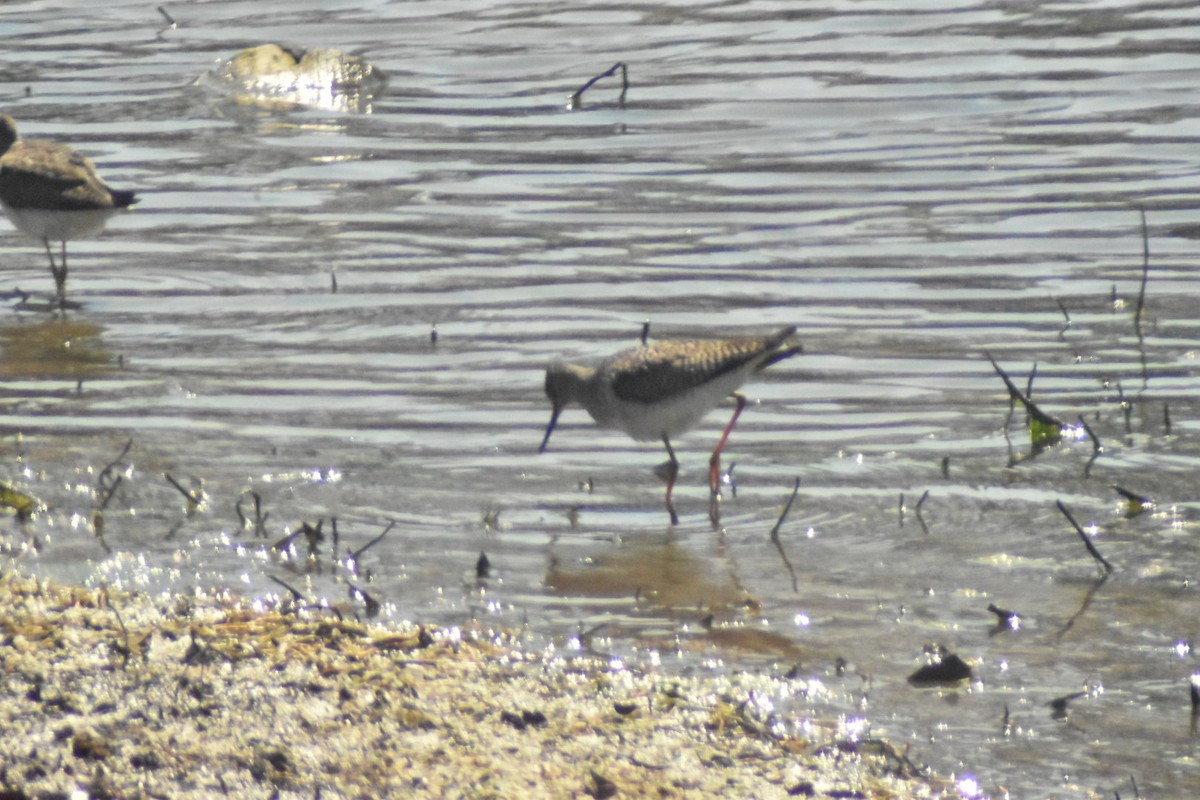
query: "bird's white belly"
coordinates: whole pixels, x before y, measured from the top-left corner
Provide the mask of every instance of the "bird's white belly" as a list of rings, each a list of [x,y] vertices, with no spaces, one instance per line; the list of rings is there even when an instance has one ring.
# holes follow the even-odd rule
[[[26,234],[43,241],[65,241],[92,236],[103,230],[107,221],[118,210],[109,209],[70,211],[60,211],[44,209],[14,208],[4,204],[3,209],[16,227]]]
[[[672,399],[651,404],[620,403],[614,408],[615,416],[607,425],[620,428],[637,441],[661,440],[664,435],[673,438],[697,425],[708,413],[734,392],[741,381],[734,376],[729,379],[718,379]]]

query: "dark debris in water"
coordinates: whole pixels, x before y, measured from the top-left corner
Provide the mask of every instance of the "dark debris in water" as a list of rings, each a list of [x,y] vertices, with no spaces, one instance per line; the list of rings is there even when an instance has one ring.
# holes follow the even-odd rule
[[[908,681],[915,686],[948,686],[969,680],[974,676],[971,667],[960,657],[940,646],[930,648],[930,662],[924,665],[909,675]]]

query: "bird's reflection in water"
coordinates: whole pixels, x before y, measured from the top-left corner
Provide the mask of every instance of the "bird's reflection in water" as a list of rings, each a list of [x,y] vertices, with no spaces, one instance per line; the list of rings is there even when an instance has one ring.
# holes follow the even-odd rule
[[[628,539],[603,553],[569,565],[552,561],[547,570],[544,583],[559,595],[586,597],[630,597],[640,606],[661,609],[674,608],[691,613],[697,610],[716,612],[744,604],[748,598],[746,593],[731,576],[674,541]]]

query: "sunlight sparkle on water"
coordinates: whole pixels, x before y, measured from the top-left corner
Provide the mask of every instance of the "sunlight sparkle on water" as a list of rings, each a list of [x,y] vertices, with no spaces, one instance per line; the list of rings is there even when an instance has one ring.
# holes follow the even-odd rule
[[[977,780],[973,775],[967,774],[957,780],[956,785],[960,793],[966,798],[980,798],[985,797]]]
[[[870,738],[870,723],[865,717],[854,717],[852,718],[843,718],[839,726],[841,735],[848,741],[855,742]]]
[[[1181,640],[1176,642],[1173,648],[1176,655],[1181,658],[1186,657],[1192,652],[1192,647],[1189,641]]]

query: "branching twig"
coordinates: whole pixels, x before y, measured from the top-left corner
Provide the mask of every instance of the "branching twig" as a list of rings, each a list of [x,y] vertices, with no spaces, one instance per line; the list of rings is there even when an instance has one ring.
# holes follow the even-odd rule
[[[1027,394],[1018,389],[1007,374],[987,352],[983,353],[989,360],[995,370],[1007,387],[1011,399],[1019,402],[1030,416],[1039,423],[1061,429],[1065,425],[1061,421],[1041,410],[1030,398]],[[1033,377],[1036,372],[1036,365],[1029,379],[1029,385],[1032,386]]]

